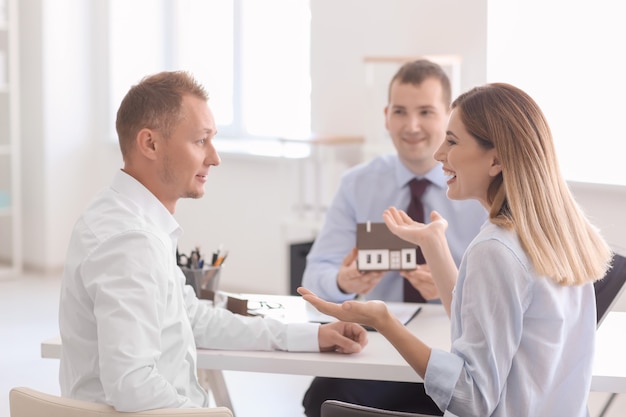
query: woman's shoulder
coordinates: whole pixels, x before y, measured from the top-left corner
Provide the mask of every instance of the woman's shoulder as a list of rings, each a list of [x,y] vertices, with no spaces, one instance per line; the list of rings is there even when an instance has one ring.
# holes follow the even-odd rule
[[[507,263],[515,261],[528,270],[530,265],[529,258],[524,250],[518,235],[515,230],[506,228],[487,221],[482,227],[478,234],[469,246],[467,250],[467,256],[477,258],[481,262],[489,262],[490,260],[496,262],[501,262],[505,259],[510,260]]]

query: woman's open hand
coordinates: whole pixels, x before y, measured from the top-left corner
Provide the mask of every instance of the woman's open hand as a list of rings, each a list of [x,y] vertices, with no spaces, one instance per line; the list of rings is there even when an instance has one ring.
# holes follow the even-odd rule
[[[415,221],[408,216],[405,212],[394,207],[390,207],[383,212],[383,218],[385,223],[392,233],[405,240],[422,247],[429,239],[439,234],[445,234],[445,230],[447,229],[448,223],[438,212],[434,211],[430,214],[431,222],[426,224]]]
[[[342,321],[358,323],[378,329],[383,326],[389,320],[395,318],[388,310],[384,302],[377,300],[373,300],[365,302],[353,301],[346,301],[340,304],[326,301],[320,298],[309,290],[300,286],[297,290],[303,297],[308,302],[314,306],[320,312],[336,318]]]

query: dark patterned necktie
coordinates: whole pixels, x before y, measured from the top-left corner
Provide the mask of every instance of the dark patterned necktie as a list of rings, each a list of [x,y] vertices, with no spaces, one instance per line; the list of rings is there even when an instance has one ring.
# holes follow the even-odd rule
[[[408,183],[411,191],[411,198],[410,203],[406,212],[413,220],[424,223],[424,208],[421,200],[424,193],[430,182],[428,179],[420,179],[414,178]],[[427,302],[417,289],[415,289],[407,279],[403,279],[404,283],[404,301],[411,302]],[[419,246],[417,249],[416,264],[424,264],[425,260]]]

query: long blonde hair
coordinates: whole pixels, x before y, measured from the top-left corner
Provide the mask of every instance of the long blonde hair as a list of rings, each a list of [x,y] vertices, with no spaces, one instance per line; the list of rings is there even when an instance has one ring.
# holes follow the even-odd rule
[[[587,219],[573,197],[560,171],[551,132],[541,109],[529,95],[514,86],[502,83],[494,83],[475,88],[459,96],[451,105],[458,112],[468,132],[486,149],[494,148],[502,166],[502,172],[491,183],[488,193],[488,200],[490,204],[490,221],[501,226],[515,229],[537,273],[549,277],[561,285],[577,285],[601,279],[608,268],[612,255],[610,248],[598,231]]]

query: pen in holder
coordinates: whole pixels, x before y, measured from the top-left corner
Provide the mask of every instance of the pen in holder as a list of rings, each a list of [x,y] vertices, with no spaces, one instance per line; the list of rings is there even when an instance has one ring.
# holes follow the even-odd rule
[[[218,290],[220,275],[222,267],[220,266],[206,266],[200,269],[197,269],[185,267],[180,267],[184,274],[186,279],[186,284],[193,287],[197,297],[203,299],[214,300],[215,294]]]

